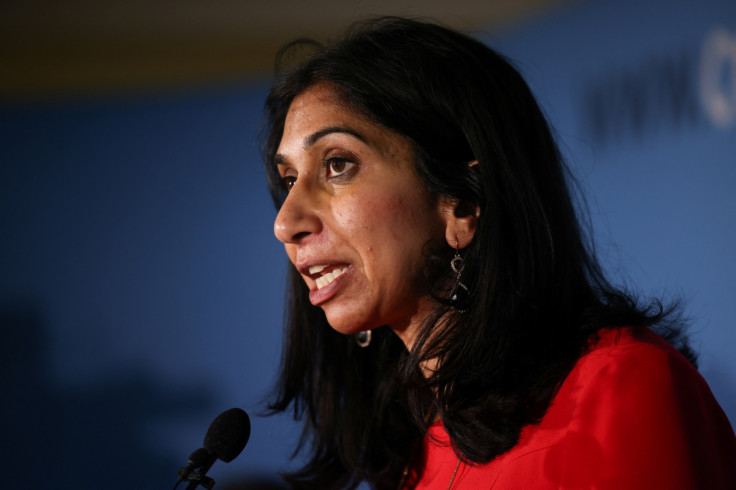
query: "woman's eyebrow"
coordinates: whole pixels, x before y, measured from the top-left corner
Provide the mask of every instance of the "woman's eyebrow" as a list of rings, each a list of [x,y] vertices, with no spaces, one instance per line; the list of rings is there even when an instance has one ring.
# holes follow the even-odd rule
[[[348,134],[356,138],[365,143],[366,139],[358,132],[348,127],[342,126],[331,126],[322,129],[306,137],[303,144],[306,149],[312,146],[321,138],[329,134],[336,133],[343,133]]]
[[[330,126],[317,131],[304,139],[303,144],[304,148],[308,148],[312,146],[320,139],[328,134],[337,133],[342,133],[350,135],[367,144],[366,138],[358,132],[346,126]],[[275,166],[287,163],[288,158],[282,154],[278,153],[274,155],[273,164]]]

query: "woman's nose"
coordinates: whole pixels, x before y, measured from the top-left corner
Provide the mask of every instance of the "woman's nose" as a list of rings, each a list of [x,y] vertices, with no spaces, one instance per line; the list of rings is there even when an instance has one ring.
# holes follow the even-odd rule
[[[289,192],[277,215],[274,224],[274,232],[278,240],[284,243],[296,243],[308,235],[319,232],[321,228],[321,222],[318,215],[316,200],[307,183],[297,182]]]

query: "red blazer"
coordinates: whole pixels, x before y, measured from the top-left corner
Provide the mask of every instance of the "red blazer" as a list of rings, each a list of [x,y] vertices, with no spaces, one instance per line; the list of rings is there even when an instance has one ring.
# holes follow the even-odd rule
[[[519,444],[487,465],[472,467],[461,463],[453,480],[452,489],[535,490],[549,489],[642,490],[736,489],[736,438],[730,423],[701,376],[678,351],[648,329],[634,334],[630,328],[604,331],[600,338],[578,362],[565,380],[540,424],[523,429]],[[447,490],[458,461],[442,425],[440,421],[431,427],[428,434],[439,440],[438,444],[425,437],[426,468],[416,490]]]

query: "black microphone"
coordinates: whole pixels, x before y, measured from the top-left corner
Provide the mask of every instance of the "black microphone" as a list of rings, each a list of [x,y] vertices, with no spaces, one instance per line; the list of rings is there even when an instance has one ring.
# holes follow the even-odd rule
[[[233,460],[241,453],[248,441],[251,429],[249,417],[245,411],[239,408],[232,408],[220,414],[214,419],[207,432],[204,439],[204,447],[217,458],[227,463]]]
[[[195,489],[199,484],[208,489],[213,488],[215,481],[205,475],[218,458],[227,463],[233,460],[241,453],[248,441],[250,434],[250,421],[246,412],[239,408],[232,408],[218,415],[211,424],[204,438],[204,447],[197,449],[190,455],[187,466],[180,468],[178,474],[179,478],[174,488],[184,481],[190,482],[186,489]]]

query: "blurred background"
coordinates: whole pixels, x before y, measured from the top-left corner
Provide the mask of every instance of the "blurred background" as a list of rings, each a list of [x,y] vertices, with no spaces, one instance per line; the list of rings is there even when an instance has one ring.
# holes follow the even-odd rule
[[[271,230],[275,212],[266,192],[257,134],[275,52],[283,43],[305,34],[326,41],[358,17],[391,14],[428,17],[474,34],[513,59],[530,83],[555,127],[568,162],[585,189],[599,252],[613,280],[651,295],[684,296],[702,372],[733,424],[736,420],[736,196],[736,3],[731,0],[461,0],[273,1],[121,0],[28,0],[0,5],[0,379],[0,452],[4,463],[3,488],[18,489],[169,488],[215,416],[229,407],[242,407],[252,415],[252,437],[242,455],[230,464],[217,463],[210,473],[220,489],[271,488],[278,472],[299,463],[290,459],[299,431],[291,418],[261,416],[279,363],[286,259]]]

